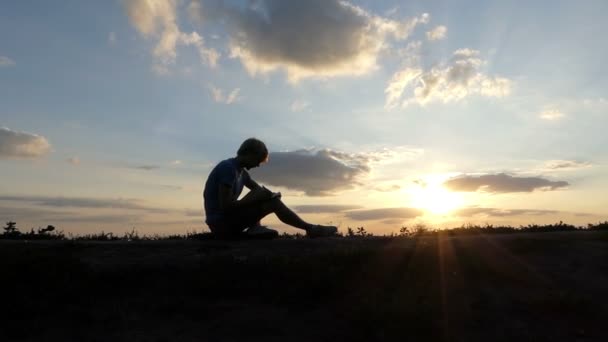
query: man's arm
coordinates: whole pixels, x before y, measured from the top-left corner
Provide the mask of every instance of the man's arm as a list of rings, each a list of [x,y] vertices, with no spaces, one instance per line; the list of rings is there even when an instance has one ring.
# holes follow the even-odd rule
[[[274,193],[265,187],[260,185],[256,182],[248,175],[244,183],[246,187],[247,187],[252,191],[250,192],[257,191],[261,191],[270,192],[271,194],[270,198],[279,197],[281,197],[281,193],[279,192]]]
[[[252,190],[256,190],[262,187],[249,176],[248,172],[247,175],[245,179],[244,184],[248,189]]]
[[[219,199],[220,209],[224,211],[230,211],[241,207],[245,207],[257,202],[264,201],[270,199],[272,195],[272,192],[260,186],[256,182],[257,188],[253,189],[245,196],[240,200],[233,198],[232,187],[223,183],[219,188]]]

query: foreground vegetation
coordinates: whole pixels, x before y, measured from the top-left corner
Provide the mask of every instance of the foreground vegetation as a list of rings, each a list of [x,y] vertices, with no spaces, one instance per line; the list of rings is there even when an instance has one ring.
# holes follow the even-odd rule
[[[162,240],[204,240],[213,238],[209,232],[193,232],[182,235],[141,235],[135,230],[119,235],[109,232],[102,232],[94,234],[75,235],[71,234],[66,235],[50,224],[45,228],[31,228],[30,232],[22,233],[17,227],[17,223],[13,221],[8,221],[3,229],[0,239],[21,240],[62,240],[85,241],[139,241]],[[517,227],[509,226],[496,226],[488,224],[483,226],[468,224],[453,228],[439,229],[423,224],[417,224],[412,227],[403,226],[396,232],[382,236],[389,237],[407,237],[434,234],[441,232],[451,235],[483,234],[499,234],[532,232],[585,231],[608,231],[608,221],[587,224],[586,226],[577,226],[560,221],[559,223],[542,225],[532,224]],[[371,237],[375,235],[362,226],[353,228],[347,227],[346,233],[340,233],[338,237]],[[298,234],[282,233],[279,238],[301,238],[305,235]]]
[[[608,319],[608,233],[604,222],[591,229],[564,230],[564,224],[552,226],[552,233],[534,233],[548,227],[510,230],[485,227],[465,227],[461,230],[434,232],[424,230],[403,232],[404,237],[369,237],[356,228],[353,237],[318,239],[283,238],[272,241],[215,241],[193,235],[179,239],[118,238],[114,241],[94,241],[107,234],[82,238],[34,241],[9,239],[0,242],[0,258],[2,306],[0,313],[0,341],[404,341],[607,341],[605,323]]]

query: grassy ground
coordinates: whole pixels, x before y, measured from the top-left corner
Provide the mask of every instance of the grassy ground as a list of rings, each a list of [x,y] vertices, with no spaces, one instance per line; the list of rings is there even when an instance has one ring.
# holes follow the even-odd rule
[[[0,340],[7,341],[404,341],[608,341],[608,231],[574,231],[549,233],[479,234],[452,236],[445,234],[406,238],[381,238],[283,239],[272,241],[122,241],[100,242],[70,241],[0,241],[1,298],[0,323]]]

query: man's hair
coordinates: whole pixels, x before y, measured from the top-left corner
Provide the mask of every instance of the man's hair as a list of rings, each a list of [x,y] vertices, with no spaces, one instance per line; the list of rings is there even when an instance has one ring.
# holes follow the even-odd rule
[[[268,150],[265,144],[260,140],[256,138],[249,138],[244,141],[241,145],[237,152],[237,156],[254,155],[259,156],[262,162],[268,160]]]

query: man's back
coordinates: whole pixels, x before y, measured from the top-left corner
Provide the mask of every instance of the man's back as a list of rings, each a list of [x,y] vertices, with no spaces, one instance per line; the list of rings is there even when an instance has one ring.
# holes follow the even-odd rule
[[[220,208],[219,197],[219,192],[220,186],[225,185],[231,187],[233,196],[237,199],[242,191],[244,185],[244,181],[249,174],[243,169],[239,167],[237,160],[234,158],[229,158],[218,163],[213,169],[209,175],[205,185],[203,196],[204,198],[204,205],[206,216],[206,222],[212,224],[222,219],[223,213]]]

